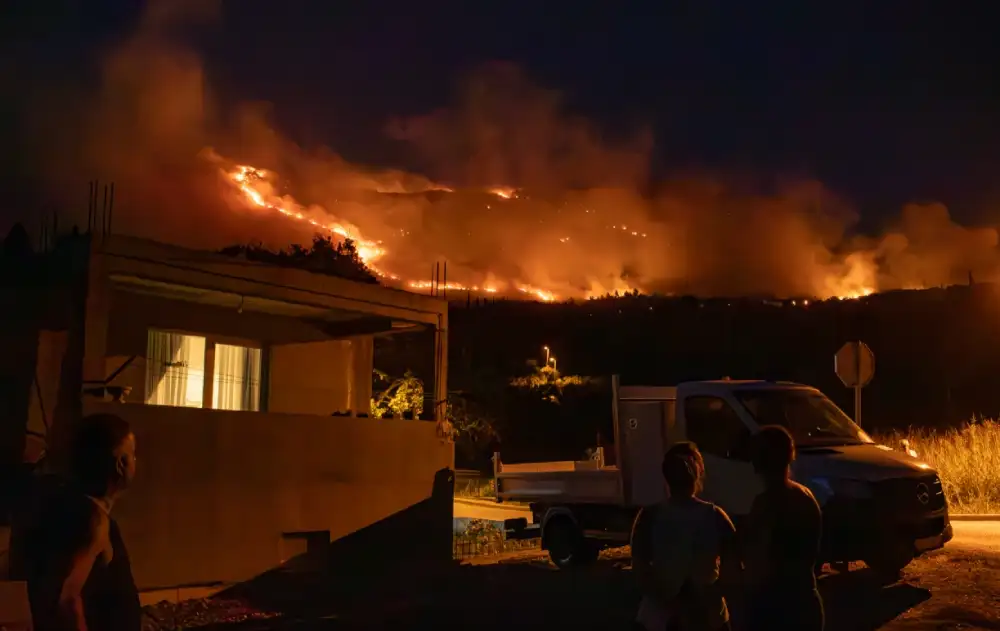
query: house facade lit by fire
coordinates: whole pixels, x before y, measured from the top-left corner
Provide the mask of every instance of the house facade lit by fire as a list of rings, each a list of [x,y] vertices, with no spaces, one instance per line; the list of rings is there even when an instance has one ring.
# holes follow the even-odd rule
[[[447,305],[442,299],[123,236],[78,237],[63,263],[77,270],[76,279],[45,295],[28,288],[41,314],[35,340],[25,339],[32,322],[22,321],[21,348],[6,363],[35,366],[35,381],[24,398],[28,433],[46,434],[51,460],[58,464],[75,422],[85,414],[111,412],[129,420],[137,437],[139,474],[133,489],[116,509],[141,590],[238,583],[267,572],[307,553],[323,552],[377,524],[395,520],[406,530],[412,554],[450,558],[453,446],[443,429],[447,366]],[[435,377],[426,384],[431,402],[427,421],[369,418],[375,338],[417,332],[429,338]]]

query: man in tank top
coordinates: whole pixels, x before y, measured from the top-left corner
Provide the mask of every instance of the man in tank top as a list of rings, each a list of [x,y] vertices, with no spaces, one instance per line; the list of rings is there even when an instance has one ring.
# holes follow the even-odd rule
[[[98,414],[83,418],[74,439],[72,453],[72,480],[36,485],[32,499],[16,519],[11,534],[11,576],[27,582],[35,631],[140,631],[141,609],[127,551],[111,511],[117,499],[132,481],[135,471],[135,438],[125,420],[111,414]]]

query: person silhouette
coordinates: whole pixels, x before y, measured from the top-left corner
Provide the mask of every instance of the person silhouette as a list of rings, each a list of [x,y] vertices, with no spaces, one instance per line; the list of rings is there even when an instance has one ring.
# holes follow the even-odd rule
[[[698,498],[704,473],[704,460],[694,443],[679,443],[669,449],[661,465],[668,497],[660,504],[642,508],[636,519],[632,539],[633,566],[643,595],[636,621],[637,627],[650,631],[682,630],[687,631],[717,631],[730,629],[728,607],[720,586],[720,578],[741,570],[736,544],[736,534],[732,522],[722,509]]]
[[[106,631],[138,631],[141,627],[141,608],[127,550],[116,522],[111,516],[112,508],[121,494],[131,483],[135,473],[135,438],[127,422],[113,414],[94,414],[81,420],[72,444],[72,480],[60,483],[35,497],[14,522],[11,533],[11,577],[26,582],[35,631],[75,631],[84,629]]]
[[[762,427],[754,437],[752,458],[755,470],[764,483],[764,491],[755,498],[747,522],[745,561],[750,586],[747,594],[748,612],[748,627],[751,631],[772,630],[821,631],[824,626],[823,603],[818,591],[815,573],[820,547],[822,520],[820,508],[812,493],[805,487],[790,479],[790,467],[795,457],[794,440],[785,428],[773,425]]]

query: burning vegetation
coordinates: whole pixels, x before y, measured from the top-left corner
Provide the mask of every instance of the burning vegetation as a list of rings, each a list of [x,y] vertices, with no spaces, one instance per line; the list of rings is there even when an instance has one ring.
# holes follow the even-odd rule
[[[494,63],[471,74],[453,105],[425,115],[390,121],[385,132],[420,161],[412,167],[424,174],[356,165],[325,148],[292,141],[269,125],[266,108],[249,104],[223,116],[199,55],[172,38],[177,21],[192,18],[183,11],[161,9],[177,3],[154,2],[135,35],[105,59],[101,89],[75,113],[32,122],[48,134],[37,158],[55,198],[46,202],[79,209],[85,177],[117,181],[116,231],[214,249],[234,243],[262,242],[273,251],[319,234],[354,243],[359,257],[381,282],[417,291],[429,291],[434,263],[448,262],[448,291],[503,295],[549,302],[635,292],[707,296],[857,298],[877,291],[928,287],[1000,277],[997,231],[991,227],[973,229],[954,224],[943,204],[911,204],[880,237],[851,234],[856,217],[849,204],[815,181],[752,182],[702,172],[653,183],[649,171],[652,136],[644,130],[613,140],[588,121],[569,115],[558,93],[538,87],[512,66]]]

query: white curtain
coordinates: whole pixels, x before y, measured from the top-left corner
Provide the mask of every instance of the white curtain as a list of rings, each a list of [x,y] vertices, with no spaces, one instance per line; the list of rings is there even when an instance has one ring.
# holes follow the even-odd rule
[[[218,409],[244,411],[259,411],[260,401],[261,349],[222,344],[216,344],[213,385],[213,408]]]
[[[192,407],[201,407],[203,403],[205,338],[153,330],[149,330],[147,341],[146,374],[146,404]]]

